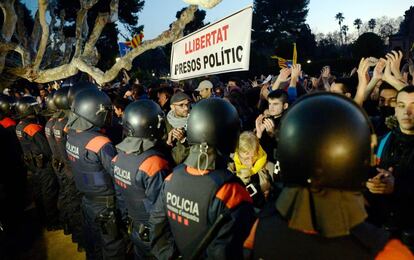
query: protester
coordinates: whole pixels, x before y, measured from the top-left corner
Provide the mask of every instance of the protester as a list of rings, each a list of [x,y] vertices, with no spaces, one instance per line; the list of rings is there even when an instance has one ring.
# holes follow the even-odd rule
[[[387,228],[393,235],[402,239],[408,239],[414,237],[414,209],[410,206],[414,201],[414,193],[412,187],[414,180],[413,171],[414,173],[414,86],[407,86],[398,92],[397,97],[395,111],[399,126],[386,134],[381,140],[377,152],[378,163],[376,170],[376,175],[369,179],[366,185],[371,195],[367,196],[371,213],[370,217],[374,223]],[[413,247],[412,242],[409,246]]]
[[[168,112],[166,120],[166,127],[167,139],[166,141],[167,145],[171,146],[172,148],[171,154],[176,164],[182,163],[189,153],[189,145],[186,137],[187,123],[191,105],[190,101],[190,97],[186,94],[180,91],[172,96],[170,103],[171,110]]]
[[[288,97],[287,93],[283,90],[278,89],[278,90],[271,91],[267,97],[268,104],[268,108],[263,114],[259,115],[256,119],[256,136],[260,139],[260,143],[264,150],[269,156],[269,160],[274,161],[277,144],[276,140],[277,138],[278,130],[283,114],[289,107],[288,101]]]
[[[269,195],[271,187],[271,178],[268,171],[273,171],[273,165],[268,165],[267,154],[260,145],[258,139],[254,133],[245,131],[240,135],[236,149],[233,155],[233,159],[234,163],[229,163],[229,170],[242,180],[253,201],[254,206],[257,208],[262,208]]]
[[[201,99],[206,99],[212,97],[213,93],[212,94],[213,84],[208,80],[204,80],[200,82],[197,88],[195,91],[199,92]]]

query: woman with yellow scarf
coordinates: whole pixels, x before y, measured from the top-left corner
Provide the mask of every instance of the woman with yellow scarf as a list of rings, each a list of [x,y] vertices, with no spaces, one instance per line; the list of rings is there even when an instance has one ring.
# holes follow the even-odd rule
[[[252,198],[255,206],[260,208],[262,207],[270,191],[271,183],[270,184],[271,179],[268,170],[266,169],[267,163],[267,154],[260,145],[258,139],[254,133],[246,131],[241,134],[233,157],[234,162],[229,164],[229,170],[236,174],[241,179],[245,185],[247,190]]]

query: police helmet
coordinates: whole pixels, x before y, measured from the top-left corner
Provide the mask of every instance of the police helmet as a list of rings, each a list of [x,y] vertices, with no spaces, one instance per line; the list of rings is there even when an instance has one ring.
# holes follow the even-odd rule
[[[8,96],[4,95],[0,95],[0,119],[1,119],[10,114],[13,102],[12,98]]]
[[[56,112],[57,110],[57,108],[54,101],[54,94],[49,94],[46,98],[46,107],[49,112]]]
[[[30,115],[35,115],[39,113],[40,111],[40,107],[36,99],[32,96],[24,96],[16,102],[16,111],[19,117],[22,118],[26,117]]]
[[[162,133],[162,126],[164,114],[159,105],[151,100],[138,100],[128,105],[125,110],[123,116],[123,122],[124,132],[126,136],[140,137],[143,138],[157,139],[161,137]]]
[[[70,109],[70,105],[68,97],[69,87],[60,87],[54,94],[54,104],[56,105],[57,109],[66,110]]]
[[[373,148],[376,144],[376,138],[367,116],[359,106],[351,100],[338,94],[326,93],[318,93],[305,96],[289,109],[282,119],[279,133],[278,156],[280,164],[282,181],[287,185],[295,185],[319,188],[329,188],[349,190],[358,190],[362,188],[367,180],[369,168],[373,158]]]
[[[81,92],[87,89],[93,89],[98,90],[97,86],[92,83],[88,82],[80,82],[70,87],[68,93],[68,98],[69,106],[72,106],[72,104],[76,95]]]
[[[240,122],[238,114],[234,106],[230,103],[219,98],[211,98],[200,101],[196,104],[191,111],[187,124],[187,136],[189,144],[201,144],[205,143],[209,146],[215,148],[225,156],[234,151],[236,146],[238,137],[240,132]]]
[[[73,113],[83,118],[88,121],[95,126],[100,127],[104,125],[108,115],[112,108],[111,101],[107,94],[95,88],[91,88],[80,92],[75,96],[71,109]]]

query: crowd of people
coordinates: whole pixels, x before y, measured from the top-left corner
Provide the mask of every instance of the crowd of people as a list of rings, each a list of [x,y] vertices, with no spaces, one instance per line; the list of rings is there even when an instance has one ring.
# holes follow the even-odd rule
[[[38,213],[48,230],[63,229],[86,255],[88,259],[124,259],[133,256],[137,259],[241,259],[413,259],[414,241],[414,188],[414,65],[410,59],[404,59],[402,51],[392,51],[382,58],[363,57],[357,67],[348,74],[333,75],[330,66],[325,66],[316,77],[308,77],[299,63],[283,69],[277,74],[246,81],[231,77],[225,84],[216,75],[180,83],[168,82],[146,85],[122,72],[122,81],[97,87],[93,82],[70,79],[32,88],[5,89],[0,97],[0,115],[1,165],[6,165],[0,177],[0,201],[3,206],[0,215],[2,243],[13,233],[23,212],[33,200]]]

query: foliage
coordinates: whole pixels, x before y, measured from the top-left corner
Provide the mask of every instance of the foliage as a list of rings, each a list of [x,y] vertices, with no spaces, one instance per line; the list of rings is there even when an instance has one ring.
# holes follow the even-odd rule
[[[253,46],[268,48],[273,48],[283,41],[295,41],[300,35],[300,30],[305,23],[306,18],[308,11],[309,0],[274,1],[272,0],[255,0],[254,4],[253,25],[253,32],[252,36],[255,41]]]
[[[357,39],[353,45],[353,52],[354,56],[356,59],[360,59],[362,57],[368,57],[372,56],[377,58],[382,57],[385,53],[385,46],[383,41],[380,36],[374,33],[369,32],[363,34]]]

